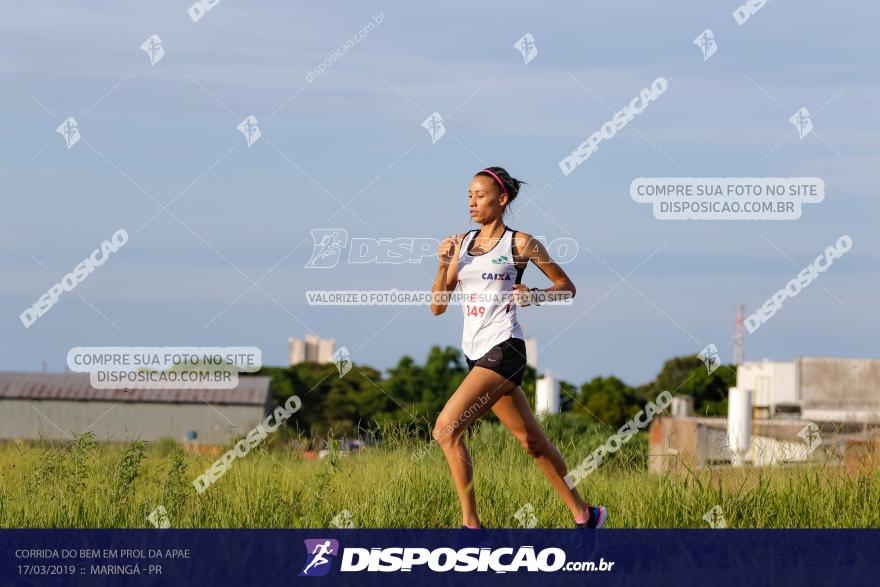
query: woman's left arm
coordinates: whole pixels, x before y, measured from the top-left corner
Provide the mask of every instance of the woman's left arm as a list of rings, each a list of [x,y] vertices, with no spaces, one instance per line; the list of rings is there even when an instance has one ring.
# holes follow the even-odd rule
[[[561,294],[543,296],[545,300],[559,300],[569,297],[573,298],[577,292],[573,283],[562,268],[551,258],[545,246],[538,240],[524,233],[520,233],[525,242],[523,247],[518,247],[522,252],[522,256],[533,263],[553,282],[549,288],[533,288],[535,293],[544,294],[548,292],[568,292]],[[528,287],[519,283],[514,289],[528,291]]]

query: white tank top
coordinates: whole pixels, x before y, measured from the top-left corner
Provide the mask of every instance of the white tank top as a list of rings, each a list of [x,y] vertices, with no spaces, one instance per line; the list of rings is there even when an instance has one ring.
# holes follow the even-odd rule
[[[491,250],[475,256],[467,252],[479,229],[469,231],[463,239],[458,258],[458,282],[462,291],[462,305],[464,320],[462,343],[463,352],[470,360],[477,360],[497,344],[510,338],[523,338],[523,333],[516,315],[517,306],[510,296],[514,285],[520,283],[522,272],[516,268],[512,247],[514,230],[505,226],[505,231],[495,246]],[[475,294],[472,302],[468,299],[471,294]],[[483,300],[478,299],[481,293]]]

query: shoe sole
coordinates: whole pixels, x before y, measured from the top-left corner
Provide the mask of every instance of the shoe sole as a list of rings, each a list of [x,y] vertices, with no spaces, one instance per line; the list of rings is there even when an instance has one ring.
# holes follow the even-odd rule
[[[606,508],[603,506],[599,506],[599,512],[600,510],[599,519],[597,523],[596,529],[602,528],[607,518],[608,513]]]

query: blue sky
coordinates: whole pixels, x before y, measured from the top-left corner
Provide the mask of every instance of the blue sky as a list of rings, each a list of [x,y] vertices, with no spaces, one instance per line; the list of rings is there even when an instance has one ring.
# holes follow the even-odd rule
[[[436,263],[374,264],[308,270],[312,228],[345,228],[351,237],[438,238],[470,228],[466,197],[470,176],[486,164],[501,165],[526,182],[507,225],[538,235],[574,238],[580,244],[577,259],[564,266],[579,290],[573,306],[521,310],[520,321],[541,347],[539,365],[574,383],[612,373],[635,385],[651,379],[667,357],[697,352],[712,342],[729,361],[736,302],[752,312],[843,233],[853,237],[853,249],[745,341],[746,359],[789,359],[798,355],[877,357],[877,189],[878,152],[876,3],[769,2],[740,27],[732,16],[738,2],[527,3],[340,3],[320,5],[222,0],[196,23],[186,14],[186,3],[46,2],[6,6],[0,38],[2,213],[0,217],[3,343],[0,370],[61,370],[72,346],[147,345],[259,346],[266,364],[284,364],[288,337],[313,332],[348,347],[354,361],[388,369],[405,353],[421,362],[432,344],[460,345],[462,319],[458,307],[437,318],[425,307],[314,307],[305,302],[308,289],[427,289],[432,283]],[[793,221],[660,221],[628,195],[633,178],[652,177],[822,177],[827,196]],[[569,176],[559,177],[558,162],[659,75],[670,80],[667,91]],[[27,330],[17,316],[119,227],[133,235],[127,244]],[[311,84],[305,75],[381,13],[385,19]],[[814,133],[798,140],[788,119],[801,106],[813,112]],[[449,134],[433,144],[420,124],[434,110],[442,114]],[[76,117],[83,141],[68,149],[55,129],[68,116]],[[249,114],[258,119],[263,138],[248,148],[236,126]],[[707,27],[713,29],[719,50],[706,62],[692,40]],[[527,65],[512,45],[527,32],[533,34],[539,54]],[[152,67],[140,45],[156,33],[166,55]],[[534,265],[523,276],[528,286],[548,285]]]

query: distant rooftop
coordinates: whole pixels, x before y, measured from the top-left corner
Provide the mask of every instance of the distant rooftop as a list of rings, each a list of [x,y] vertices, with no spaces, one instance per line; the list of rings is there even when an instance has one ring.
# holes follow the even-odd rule
[[[199,403],[265,406],[269,400],[269,387],[270,377],[240,375],[238,386],[232,389],[152,389],[128,390],[95,389],[91,386],[89,374],[82,373],[0,372],[0,399],[95,401],[178,403],[184,404]]]

